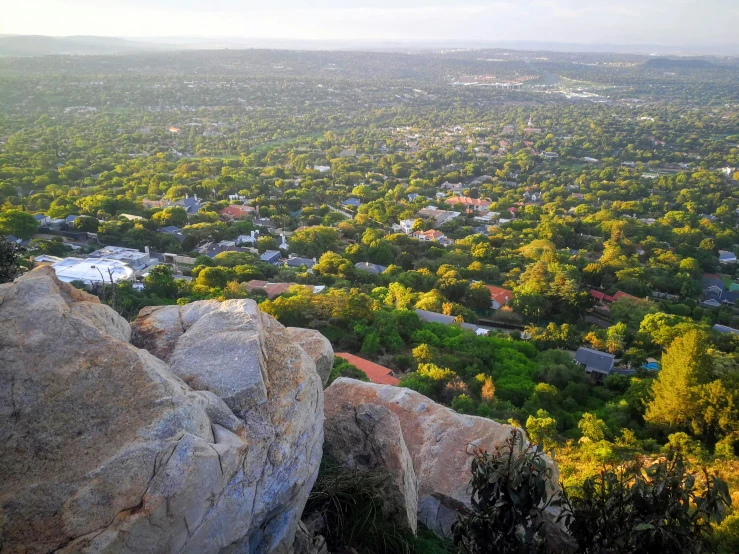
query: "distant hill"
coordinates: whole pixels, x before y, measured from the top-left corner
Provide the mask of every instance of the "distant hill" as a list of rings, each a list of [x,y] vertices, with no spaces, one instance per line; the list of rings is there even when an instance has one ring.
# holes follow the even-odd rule
[[[0,56],[35,56],[68,54],[73,55],[95,55],[128,53],[140,51],[170,50],[170,45],[141,42],[111,37],[82,36],[55,37],[36,35],[0,35]]]
[[[645,62],[645,67],[657,69],[695,69],[715,67],[716,65],[707,60],[692,58],[688,59],[674,58],[661,58],[652,58]]]

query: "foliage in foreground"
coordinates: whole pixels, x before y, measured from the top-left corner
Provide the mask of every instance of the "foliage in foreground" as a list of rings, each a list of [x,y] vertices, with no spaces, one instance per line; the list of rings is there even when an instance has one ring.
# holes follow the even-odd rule
[[[331,552],[345,546],[351,546],[363,554],[442,554],[447,552],[446,545],[429,532],[419,529],[418,536],[399,526],[393,515],[393,511],[387,499],[392,497],[389,488],[392,482],[386,472],[380,470],[360,471],[348,469],[324,457],[318,477],[309,497],[304,513],[320,512],[326,523],[326,539]]]
[[[21,254],[26,250],[15,243],[6,240],[0,239],[0,283],[11,282],[19,273],[21,269]]]
[[[603,468],[599,475],[586,479],[580,490],[567,501],[569,528],[584,553],[649,553],[653,552],[695,554],[708,551],[713,528],[712,522],[722,522],[731,503],[727,484],[715,475],[710,475],[704,468],[702,481],[687,468],[681,452],[671,451],[666,456],[649,465],[642,457],[620,467]]]
[[[532,444],[527,444],[521,431],[515,428],[503,445],[493,453],[479,451],[472,460],[471,499],[473,513],[458,520],[453,527],[454,541],[462,553],[483,554],[533,553],[546,552],[548,535],[553,530],[547,528],[545,513],[548,508],[558,508],[561,503],[560,494],[552,494],[550,489],[553,472],[540,448]]]
[[[587,478],[581,487],[552,494],[545,485],[551,474],[539,449],[524,443],[521,431],[514,430],[504,444],[495,453],[479,452],[473,460],[471,481],[473,513],[460,518],[454,527],[455,543],[462,552],[470,554],[505,553],[539,553],[551,548],[552,528],[545,528],[544,510],[548,507],[562,508],[558,520],[577,542],[578,551],[587,554],[644,554],[658,552],[665,554],[699,554],[704,552],[723,551],[732,538],[731,525],[719,527],[718,537],[713,536],[713,523],[722,523],[732,502],[726,482],[703,469],[701,478],[687,468],[682,452],[673,449],[664,457],[649,463],[642,457],[621,466],[604,467],[599,475]]]

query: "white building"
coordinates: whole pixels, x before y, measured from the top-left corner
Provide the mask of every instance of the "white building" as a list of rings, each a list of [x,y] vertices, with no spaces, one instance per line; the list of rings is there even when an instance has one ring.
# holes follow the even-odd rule
[[[111,278],[114,283],[126,280],[132,280],[135,273],[132,267],[120,260],[101,258],[86,258],[86,259],[70,257],[58,261],[51,266],[55,271],[58,279],[64,282],[80,281],[90,286],[101,284],[110,284]]]
[[[87,258],[100,258],[119,261],[128,265],[136,271],[143,269],[152,262],[149,252],[149,248],[145,247],[145,252],[141,252],[136,249],[114,246],[106,246],[90,254]]]

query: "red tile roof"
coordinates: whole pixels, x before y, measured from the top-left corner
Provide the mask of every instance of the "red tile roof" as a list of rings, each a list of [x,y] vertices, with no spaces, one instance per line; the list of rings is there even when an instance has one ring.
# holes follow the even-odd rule
[[[513,299],[514,295],[512,291],[504,288],[491,285],[486,285],[491,294],[491,299],[495,301],[502,306],[509,304]]]
[[[490,201],[478,198],[473,198],[461,196],[454,196],[446,200],[446,203],[452,205],[459,203],[468,206],[474,206],[487,207],[490,205]]]
[[[598,300],[608,302],[614,302],[615,298],[604,293],[596,290],[594,289],[589,290],[591,296]]]
[[[255,208],[250,206],[238,205],[231,205],[219,211],[219,214],[232,218],[241,218],[250,215],[255,212]]]
[[[624,297],[636,300],[642,300],[639,298],[634,296],[627,293],[621,292],[623,291],[619,291],[614,294],[613,299],[614,297],[614,301]]]
[[[378,384],[398,385],[400,380],[391,375],[392,370],[365,359],[349,353],[336,353],[335,355],[342,358],[364,372],[371,382]]]

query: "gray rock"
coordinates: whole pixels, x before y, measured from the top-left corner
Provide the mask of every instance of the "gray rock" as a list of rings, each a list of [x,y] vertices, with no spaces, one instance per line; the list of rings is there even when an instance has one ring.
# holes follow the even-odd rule
[[[379,468],[387,471],[393,480],[393,497],[389,499],[397,514],[398,521],[415,533],[417,529],[418,509],[418,483],[413,466],[413,462],[407,449],[398,417],[385,407],[377,404],[354,405],[329,392],[333,387],[329,387],[325,396],[324,453],[341,463],[352,469],[366,470]]]
[[[142,317],[159,314],[153,335],[141,327],[134,335],[172,362],[199,390],[193,390],[161,360],[127,342],[132,332],[127,322],[95,298],[56,280],[52,268],[42,268],[0,287],[0,531],[3,552],[175,552],[192,553],[241,552],[260,553],[283,552],[292,546],[297,522],[319,467],[322,443],[322,389],[312,361],[277,322],[243,301],[223,304],[206,302],[163,310],[146,310]],[[194,350],[196,344],[206,345],[210,332],[209,361]],[[202,372],[193,366],[202,361]]]
[[[460,414],[435,402],[410,389],[387,385],[378,385],[341,377],[325,390],[325,400],[327,423],[326,438],[334,436],[329,427],[338,406],[343,410],[356,409],[358,414],[363,407],[373,405],[384,407],[398,418],[401,437],[407,447],[418,482],[418,519],[439,536],[450,537],[451,525],[460,513],[466,512],[470,506],[470,496],[468,486],[470,478],[470,465],[476,447],[491,451],[503,444],[513,428],[488,419]],[[551,463],[553,477],[549,484],[552,492],[559,489],[559,474],[555,464]]]
[[[323,386],[325,387],[334,364],[334,356],[333,349],[329,340],[316,330],[299,328],[287,328],[290,337],[303,348],[316,365],[316,369],[321,379]]]

